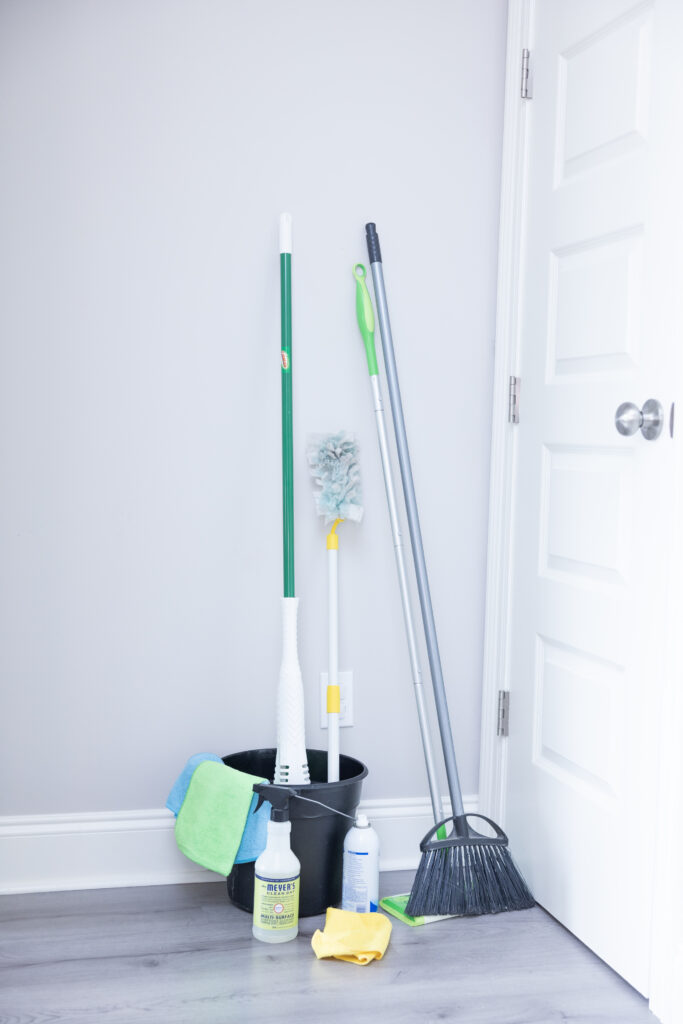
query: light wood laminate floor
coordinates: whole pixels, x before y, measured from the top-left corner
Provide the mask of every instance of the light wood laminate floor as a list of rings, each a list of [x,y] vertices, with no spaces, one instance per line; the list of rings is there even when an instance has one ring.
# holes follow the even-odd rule
[[[264,945],[251,937],[251,917],[229,903],[224,882],[171,886],[20,895],[0,897],[0,1021],[4,1024],[51,1022],[118,1024],[233,1024],[268,1024],[279,1021],[307,1024],[348,1024],[458,1021],[462,1024],[634,1024],[654,1021],[645,1000],[540,908],[517,913],[447,921],[412,929],[396,921],[384,960],[362,967],[338,961],[316,961],[309,940],[323,918],[302,919],[298,939],[280,946]],[[405,872],[382,875],[382,894],[407,890],[412,876]]]

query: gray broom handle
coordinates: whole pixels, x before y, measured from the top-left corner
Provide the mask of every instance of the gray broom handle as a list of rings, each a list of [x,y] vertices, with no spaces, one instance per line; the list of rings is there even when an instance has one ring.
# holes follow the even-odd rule
[[[400,589],[413,683],[434,819],[437,824],[443,819],[443,813],[437,773],[435,767],[423,686],[406,570],[402,538],[391,465],[382,398],[378,374],[370,376],[372,386],[374,407],[381,458]]]
[[[455,816],[463,816],[464,810],[442,671],[417,507],[401,399],[385,290],[379,241],[374,224],[366,224],[369,259],[371,266],[384,360],[408,521],[433,689],[452,809]]]

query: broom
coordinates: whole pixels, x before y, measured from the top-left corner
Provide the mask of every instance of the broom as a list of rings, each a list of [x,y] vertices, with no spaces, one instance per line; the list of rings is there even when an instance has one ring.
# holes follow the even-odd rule
[[[402,481],[438,721],[453,815],[434,825],[420,843],[422,855],[405,912],[412,917],[427,915],[474,915],[530,908],[535,902],[509,854],[507,836],[495,823],[481,815],[465,815],[459,780],[439,652],[414,488],[384,284],[381,252],[375,224],[369,223],[365,228],[371,267]],[[468,821],[472,817],[486,821],[496,834],[491,838],[479,832]],[[437,837],[441,827],[451,828],[445,839]]]
[[[443,812],[439,785],[434,759],[411,601],[404,553],[402,532],[400,523],[384,414],[384,407],[380,384],[374,337],[375,323],[373,308],[366,282],[366,268],[360,263],[355,265],[353,271],[356,282],[356,306],[357,320],[364,346],[371,385],[378,439],[401,598],[411,671],[434,820],[440,822]],[[446,830],[438,832],[438,838],[445,838]]]

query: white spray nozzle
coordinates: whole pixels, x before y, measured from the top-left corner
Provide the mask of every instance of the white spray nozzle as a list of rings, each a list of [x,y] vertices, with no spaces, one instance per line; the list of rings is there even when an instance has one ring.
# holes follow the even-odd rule
[[[364,813],[359,813],[356,817],[355,822],[355,826],[361,828],[365,828],[369,827],[369,822],[367,817]]]

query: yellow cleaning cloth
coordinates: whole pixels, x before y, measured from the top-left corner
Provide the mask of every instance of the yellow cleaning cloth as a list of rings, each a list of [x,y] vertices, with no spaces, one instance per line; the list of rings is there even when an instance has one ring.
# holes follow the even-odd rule
[[[332,908],[327,908],[324,931],[317,930],[313,935],[311,944],[317,958],[331,957],[364,966],[374,959],[381,959],[387,947],[392,929],[391,921],[381,913],[359,913]]]

